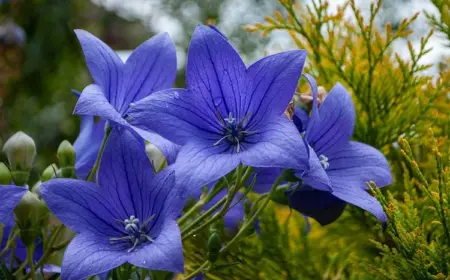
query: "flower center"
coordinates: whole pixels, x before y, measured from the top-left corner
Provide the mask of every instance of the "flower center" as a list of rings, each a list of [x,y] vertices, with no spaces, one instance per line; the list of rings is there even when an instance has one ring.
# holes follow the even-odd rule
[[[328,161],[328,159],[325,155],[321,154],[319,157],[320,162],[322,166],[324,169],[324,170],[328,169],[330,165]]]
[[[131,215],[128,219],[122,220],[116,220],[124,226],[125,235],[121,237],[115,237],[109,238],[110,243],[129,243],[130,246],[132,246],[128,251],[129,253],[133,251],[142,244],[146,243],[150,243],[154,242],[150,235],[148,228],[148,223],[155,217],[153,215],[147,219],[144,223],[140,223],[140,220],[133,215]]]
[[[251,135],[256,133],[256,131],[248,131],[244,129],[244,123],[250,114],[248,114],[238,122],[237,122],[236,118],[233,117],[231,111],[227,117],[222,119],[222,117],[217,112],[219,121],[223,129],[223,137],[213,144],[213,146],[218,146],[224,139],[231,145],[236,146],[236,152],[239,153],[241,148],[240,149],[240,144],[245,142],[246,136]]]

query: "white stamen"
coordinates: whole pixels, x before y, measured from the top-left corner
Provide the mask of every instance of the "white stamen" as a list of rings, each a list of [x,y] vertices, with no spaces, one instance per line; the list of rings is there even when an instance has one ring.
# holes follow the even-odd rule
[[[325,155],[321,154],[319,157],[320,162],[322,166],[325,170],[329,168],[330,164],[329,165],[328,159]]]

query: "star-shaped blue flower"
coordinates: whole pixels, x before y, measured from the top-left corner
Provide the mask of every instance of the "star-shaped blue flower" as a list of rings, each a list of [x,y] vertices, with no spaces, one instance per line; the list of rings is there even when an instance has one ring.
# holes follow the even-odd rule
[[[150,131],[146,131],[133,127],[125,120],[131,104],[157,91],[172,87],[176,76],[176,52],[174,44],[167,33],[157,35],[140,45],[130,56],[124,64],[118,55],[99,39],[84,30],[74,30],[83,50],[94,83],[87,86],[83,91],[76,105],[74,114],[99,116],[105,119],[133,129],[143,138],[157,146],[170,162],[174,161],[178,150],[178,146]]]
[[[368,193],[367,181],[374,181],[380,188],[392,183],[392,176],[388,162],[381,152],[371,146],[358,142],[350,141],[355,125],[355,109],[350,95],[341,84],[336,83],[319,108],[317,102],[317,90],[315,82],[311,77],[307,77],[311,85],[313,94],[313,106],[310,118],[305,111],[297,108],[294,118],[294,122],[301,133],[305,133],[306,139],[311,148],[311,158],[318,158],[320,165],[316,166],[318,161],[311,165],[311,169],[302,174],[298,172],[295,174],[303,180],[303,186],[299,189],[293,191],[290,196],[290,204],[293,208],[306,215],[314,218],[323,225],[331,223],[341,215],[348,202],[373,214],[383,223],[387,221],[387,217],[378,201]],[[257,175],[259,186],[254,188],[260,192],[266,192],[269,184],[264,181],[270,181],[281,173],[281,170],[267,169]],[[330,184],[332,192],[328,192],[317,190],[324,184]]]
[[[70,179],[54,179],[44,183],[41,187],[42,196],[50,209],[60,221],[78,233],[66,249],[62,265],[62,279],[83,279],[89,276],[108,271],[127,262],[144,268],[177,272],[183,272],[183,257],[180,233],[176,220],[184,205],[183,190],[175,186],[173,170],[169,167],[155,176],[151,165],[145,153],[143,141],[126,128],[116,127],[112,131],[103,154],[98,175],[99,185],[85,181]]]
[[[186,75],[187,89],[171,89],[156,93],[136,103],[129,111],[130,123],[145,130],[151,129],[173,142],[182,146],[176,161],[178,179],[195,189],[214,181],[230,172],[240,164],[257,167],[271,167],[294,168],[304,170],[308,168],[308,158],[306,148],[294,124],[282,115],[292,98],[306,60],[306,51],[300,50],[284,52],[266,57],[256,62],[247,68],[239,55],[223,35],[212,28],[204,26],[198,26],[193,34],[189,49]]]

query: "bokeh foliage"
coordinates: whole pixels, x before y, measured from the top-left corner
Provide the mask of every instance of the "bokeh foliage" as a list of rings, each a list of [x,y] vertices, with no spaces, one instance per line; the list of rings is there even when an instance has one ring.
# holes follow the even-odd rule
[[[393,46],[397,41],[406,40],[413,34],[412,24],[419,14],[404,19],[393,28],[388,22],[382,31],[375,22],[380,15],[382,1],[371,3],[368,15],[364,15],[353,1],[348,1],[333,11],[325,0],[314,0],[309,5],[297,1],[279,0],[284,10],[276,10],[273,15],[268,15],[264,22],[246,26],[247,31],[258,32],[264,36],[279,30],[287,32],[295,46],[309,51],[306,71],[316,77],[319,84],[329,90],[337,82],[342,83],[352,95],[357,111],[357,122],[353,138],[381,149],[389,160],[395,180],[393,185],[374,193],[382,203],[390,219],[388,226],[384,229],[368,214],[349,205],[342,217],[333,224],[323,227],[313,221],[307,226],[304,217],[286,208],[273,204],[268,207],[260,221],[261,231],[260,235],[253,234],[228,254],[217,268],[208,272],[206,278],[211,279],[450,279],[449,263],[450,235],[450,215],[448,206],[449,154],[450,109],[448,99],[450,81],[449,60],[445,58],[436,66],[421,63],[424,56],[433,50],[429,42],[434,31],[447,38],[450,45],[449,26],[449,12],[450,2],[446,0],[431,1],[440,14],[426,13],[429,23],[429,33],[421,39],[418,47],[408,40],[408,54],[394,52]],[[206,234],[187,246],[186,256],[193,270],[204,261],[205,243]],[[425,74],[432,66],[438,71],[436,75]],[[303,92],[308,88],[300,83],[298,91]],[[223,263],[231,264],[233,268],[224,269]],[[191,248],[196,248],[199,253],[193,256]]]

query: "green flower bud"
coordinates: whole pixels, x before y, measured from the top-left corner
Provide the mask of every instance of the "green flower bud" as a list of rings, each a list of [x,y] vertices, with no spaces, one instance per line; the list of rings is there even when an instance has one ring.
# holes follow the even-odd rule
[[[6,165],[2,162],[1,164],[0,162],[0,185],[7,185],[11,184],[12,179],[11,174],[11,173]]]
[[[69,141],[65,140],[60,144],[60,145],[57,151],[57,155],[61,168],[61,176],[59,177],[70,178],[76,178],[74,165],[75,166],[76,153],[74,148]]]
[[[23,197],[16,207],[14,211],[16,217],[17,225],[19,229],[20,237],[24,244],[27,246],[34,244],[34,241],[39,237],[41,230],[41,226],[43,222],[48,218],[48,210],[44,202],[34,193],[27,191]]]
[[[58,148],[57,153],[57,157],[59,161],[59,163],[61,167],[73,167],[75,164],[76,153],[74,148],[70,142],[66,140],[62,141]]]
[[[210,228],[210,235],[208,241],[208,260],[212,263],[216,262],[218,259],[220,254],[220,250],[222,246],[220,238],[220,233],[217,229],[213,228]]]
[[[8,159],[10,167],[12,171],[28,171],[31,169],[34,159],[36,155],[36,148],[34,140],[26,134],[20,131],[9,138],[6,142],[3,147],[3,151]]]
[[[152,163],[153,167],[155,169],[155,173],[161,170],[165,167],[166,162],[166,158],[156,146],[150,143],[147,143],[145,149],[147,155],[149,159]]]
[[[32,193],[36,194],[39,198],[41,198],[40,187],[43,184],[41,183],[43,182],[40,181],[36,182],[34,186],[33,186],[31,190],[32,192]]]
[[[56,164],[54,163],[50,165],[43,171],[41,178],[41,181],[44,182],[45,182],[51,179],[56,177],[57,172],[58,168]]]

